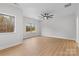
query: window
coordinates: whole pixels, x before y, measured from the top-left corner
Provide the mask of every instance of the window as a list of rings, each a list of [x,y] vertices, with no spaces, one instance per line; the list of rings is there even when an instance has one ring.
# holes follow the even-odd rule
[[[34,24],[30,23],[26,25],[26,32],[31,32],[36,31],[35,26]]]
[[[0,33],[7,32],[14,32],[14,26],[15,24],[14,25],[15,19],[15,18],[16,17],[3,14],[0,14]]]

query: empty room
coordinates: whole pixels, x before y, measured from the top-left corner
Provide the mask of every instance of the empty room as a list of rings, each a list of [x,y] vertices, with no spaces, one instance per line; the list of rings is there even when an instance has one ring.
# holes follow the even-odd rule
[[[79,3],[0,3],[0,56],[79,56],[79,29],[78,24],[79,26]]]

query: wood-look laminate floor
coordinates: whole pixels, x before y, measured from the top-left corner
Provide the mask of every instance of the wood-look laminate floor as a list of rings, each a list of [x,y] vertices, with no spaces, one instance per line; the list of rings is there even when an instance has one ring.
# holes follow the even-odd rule
[[[75,41],[71,40],[62,39],[56,38],[42,37],[33,37],[35,38],[25,39],[23,42],[23,44],[18,45],[14,47],[8,48],[0,51],[0,55],[3,56],[78,56],[79,54],[79,48],[75,45],[77,45]]]

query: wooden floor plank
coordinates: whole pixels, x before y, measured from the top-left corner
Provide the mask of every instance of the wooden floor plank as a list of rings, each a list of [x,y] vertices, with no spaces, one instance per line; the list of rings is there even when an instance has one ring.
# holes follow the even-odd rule
[[[62,39],[57,38],[45,37],[33,37],[35,38],[25,39],[23,43],[23,44],[18,45],[14,47],[5,49],[0,51],[0,55],[3,56],[79,56],[79,48],[77,46],[76,42],[74,40]]]

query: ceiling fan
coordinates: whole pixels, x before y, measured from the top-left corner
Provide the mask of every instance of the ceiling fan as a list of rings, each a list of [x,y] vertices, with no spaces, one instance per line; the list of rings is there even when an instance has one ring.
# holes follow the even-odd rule
[[[40,12],[42,13],[40,14],[42,19],[44,20],[48,20],[49,18],[53,18],[54,14],[53,16],[52,12],[48,11],[42,11],[44,12]]]

